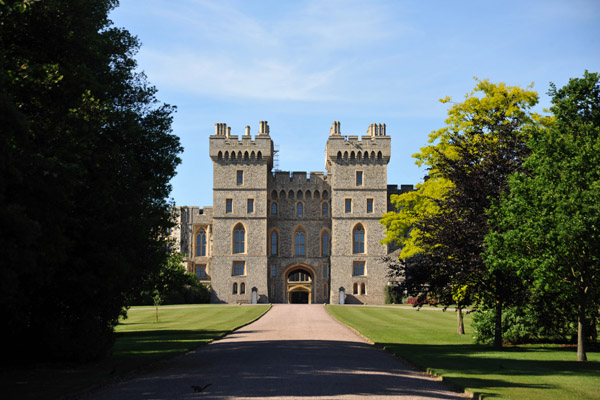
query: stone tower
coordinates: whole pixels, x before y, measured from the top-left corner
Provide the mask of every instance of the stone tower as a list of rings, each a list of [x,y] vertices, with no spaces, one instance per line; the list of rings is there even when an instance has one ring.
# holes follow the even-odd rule
[[[213,216],[211,244],[210,249],[211,265],[212,303],[222,302],[234,303],[241,297],[250,298],[253,287],[262,296],[268,293],[267,272],[267,180],[273,165],[273,143],[269,135],[269,127],[266,121],[261,121],[259,132],[253,140],[250,134],[250,127],[246,126],[245,133],[241,138],[231,135],[230,128],[224,123],[215,124],[215,134],[210,136],[210,156],[213,162]]]
[[[326,147],[326,167],[331,186],[332,231],[331,268],[331,304],[339,303],[339,289],[344,287],[347,303],[381,303],[384,296],[383,292],[387,279],[386,265],[381,262],[381,258],[387,254],[387,247],[379,243],[384,236],[384,227],[378,221],[387,210],[387,165],[390,159],[391,149],[391,139],[386,134],[386,124],[370,124],[366,136],[342,136],[339,122],[335,121],[332,125]]]

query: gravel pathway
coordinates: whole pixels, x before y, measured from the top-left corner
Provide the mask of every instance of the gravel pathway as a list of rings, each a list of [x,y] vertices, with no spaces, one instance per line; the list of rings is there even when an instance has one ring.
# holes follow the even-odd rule
[[[358,335],[332,318],[322,305],[274,305],[270,311],[257,321],[219,340],[167,362],[157,370],[136,376],[129,380],[89,394],[87,399],[318,399],[465,399],[465,395],[453,392],[440,382],[417,371],[383,351],[375,348]]]

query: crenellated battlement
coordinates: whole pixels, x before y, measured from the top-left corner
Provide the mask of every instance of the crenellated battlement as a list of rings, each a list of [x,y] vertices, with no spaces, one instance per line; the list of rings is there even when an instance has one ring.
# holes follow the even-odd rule
[[[332,163],[359,164],[375,164],[388,163],[391,156],[391,139],[386,133],[386,124],[374,123],[370,124],[367,130],[367,135],[360,137],[358,135],[342,136],[339,122],[335,121],[332,126],[326,147],[326,164],[327,168]]]
[[[215,134],[210,136],[210,156],[213,161],[219,162],[234,163],[265,162],[272,166],[273,154],[273,143],[269,135],[269,127],[267,121],[260,121],[259,131],[257,136],[253,139],[250,133],[250,127],[246,125],[244,134],[240,137],[231,134],[231,128],[224,123],[215,123]]]
[[[280,188],[289,189],[300,188],[304,189],[319,188],[329,185],[328,177],[322,172],[310,172],[310,175],[305,172],[299,172],[277,171],[269,177],[269,186],[274,185]]]

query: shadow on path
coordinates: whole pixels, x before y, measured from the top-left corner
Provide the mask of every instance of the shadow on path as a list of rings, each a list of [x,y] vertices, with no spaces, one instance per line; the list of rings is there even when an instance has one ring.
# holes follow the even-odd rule
[[[158,373],[153,373],[111,388],[106,397],[99,396],[93,398],[154,398],[191,398],[214,399],[237,398],[317,397],[330,398],[341,397],[396,398],[406,397],[417,398],[456,399],[464,398],[461,394],[450,392],[437,382],[427,377],[406,369],[403,363],[365,343],[341,341],[303,340],[294,341],[273,341],[217,342],[177,358]],[[202,392],[196,392],[193,387],[201,388],[209,384]]]

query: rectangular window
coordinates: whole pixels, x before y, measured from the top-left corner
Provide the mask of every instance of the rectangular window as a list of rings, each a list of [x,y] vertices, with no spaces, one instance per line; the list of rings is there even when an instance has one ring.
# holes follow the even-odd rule
[[[253,213],[254,211],[254,200],[252,199],[248,199],[247,203],[247,207],[248,213]]]
[[[347,213],[351,213],[352,211],[352,200],[350,199],[345,199],[345,212]]]
[[[239,170],[237,172],[237,183],[238,185],[242,185],[243,183],[243,171]]]
[[[198,279],[205,279],[207,276],[206,269],[206,265],[196,265],[195,268],[195,274]]]
[[[327,278],[328,274],[328,265],[323,265],[323,277],[326,278]]]
[[[271,268],[271,275],[272,277],[276,277],[277,273],[277,269],[275,265],[272,265]]]
[[[356,261],[354,262],[353,275],[356,276],[360,276],[365,275],[365,263],[360,261]]]
[[[232,213],[232,199],[226,199],[226,213]]]
[[[367,199],[367,213],[372,213],[373,211],[373,199]]]
[[[233,264],[233,268],[232,275],[234,276],[241,275],[245,275],[245,262],[241,261],[235,261]]]
[[[356,171],[356,186],[362,186],[363,184],[363,172],[361,171]]]

